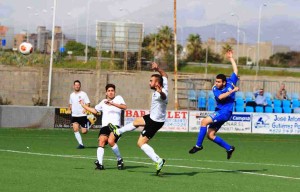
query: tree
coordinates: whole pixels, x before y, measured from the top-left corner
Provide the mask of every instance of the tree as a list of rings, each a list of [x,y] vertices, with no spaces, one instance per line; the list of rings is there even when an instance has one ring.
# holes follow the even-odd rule
[[[68,41],[65,47],[66,47],[66,51],[72,51],[73,53],[73,55],[80,56],[84,56],[85,54],[85,45],[81,43],[74,41]],[[88,55],[91,56],[96,56],[96,51],[94,47],[88,46],[88,52],[89,50]]]
[[[201,39],[199,34],[190,34],[187,40],[187,61],[200,61],[200,60],[202,56],[202,44]]]
[[[227,43],[223,46],[222,47],[222,55],[224,55],[225,57],[225,55],[228,51],[232,51],[233,49],[231,45]]]

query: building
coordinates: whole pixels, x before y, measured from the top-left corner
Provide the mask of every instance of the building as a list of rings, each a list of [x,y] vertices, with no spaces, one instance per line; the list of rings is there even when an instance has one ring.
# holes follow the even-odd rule
[[[46,53],[50,53],[51,47],[51,31],[47,30],[45,26],[38,26],[37,29],[37,33],[33,33],[29,35],[29,39],[28,42],[30,42],[33,46],[34,50],[36,50],[43,53],[46,52]],[[60,26],[56,26],[54,32],[54,52],[58,51],[60,48],[65,46],[68,41],[71,39],[67,39],[65,35],[62,31]],[[19,34],[14,35],[13,47],[17,49],[22,42],[27,42],[27,36],[26,32],[22,32]]]
[[[232,38],[228,38],[228,39],[224,41],[218,42],[213,38],[208,38],[207,42],[203,42],[203,47],[204,49],[208,46],[211,50],[215,52],[215,53],[222,54],[222,47],[228,44],[232,47],[235,52],[235,55],[241,57],[245,57],[250,61],[256,61],[257,57],[257,44],[239,43],[239,50],[237,55],[237,43],[236,39]],[[260,42],[259,47],[260,51],[260,55],[259,56],[260,60],[267,59],[269,59],[272,55],[276,53],[283,52],[285,53],[291,51],[289,47],[285,46],[276,45],[272,45],[272,42]]]
[[[1,26],[0,24],[0,47],[3,49],[11,49],[13,48],[14,36],[14,29],[11,27],[5,26]],[[5,42],[5,44],[2,43]]]

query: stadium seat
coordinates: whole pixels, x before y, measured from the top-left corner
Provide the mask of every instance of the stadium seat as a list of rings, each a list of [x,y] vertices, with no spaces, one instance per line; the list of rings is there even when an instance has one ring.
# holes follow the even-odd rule
[[[289,107],[289,109],[291,105],[291,101],[289,100],[283,100],[282,103],[283,104],[283,108]]]
[[[272,106],[272,100],[270,98],[266,98],[267,105]]]
[[[292,99],[292,109],[298,108],[300,105],[300,104],[298,99],[294,99],[293,101]]]
[[[300,108],[298,108],[300,107],[296,108],[292,111],[295,113],[299,113],[300,115]]]
[[[200,90],[198,93],[198,97],[205,97],[206,99],[206,92],[204,90]]]
[[[209,99],[210,98],[214,98],[214,96],[213,91],[209,91],[208,94]]]
[[[244,107],[244,100],[241,98],[237,98],[236,101],[236,106],[240,106]]]
[[[282,109],[279,105],[279,107],[274,107],[274,113],[282,113]]]
[[[273,98],[272,94],[269,92],[265,92],[264,95],[266,98],[267,99],[268,99],[272,100]]]
[[[235,109],[236,112],[244,112],[244,107],[242,106],[236,106]]]
[[[253,101],[253,99],[248,97],[245,98],[245,103],[250,102],[248,101]]]
[[[214,98],[208,98],[208,106],[207,110],[210,111],[214,111],[216,106],[216,102]]]
[[[246,106],[246,112],[254,112],[254,108],[250,106]]]
[[[253,100],[253,96],[254,96],[253,92],[246,92],[245,96],[246,100],[247,98]]]
[[[255,109],[255,111],[259,113],[263,113],[264,111],[263,107],[261,106],[256,106]]]
[[[289,107],[283,107],[283,112],[286,113],[291,113],[292,111],[293,110]]]
[[[294,100],[298,100],[299,98],[299,94],[297,93],[292,93],[291,95],[291,99]]]
[[[194,90],[189,90],[188,93],[188,99],[192,101],[196,101],[197,99],[196,95],[196,91]]]
[[[273,101],[274,105],[274,109],[276,107],[281,107],[281,100],[275,99]]]
[[[198,99],[198,106],[197,104],[198,109],[205,110],[206,108],[206,98],[204,97],[199,96]]]
[[[239,91],[235,93],[235,97],[236,99],[240,98],[244,99],[244,92]]]
[[[265,109],[265,113],[273,113],[273,108],[270,106],[266,106]]]

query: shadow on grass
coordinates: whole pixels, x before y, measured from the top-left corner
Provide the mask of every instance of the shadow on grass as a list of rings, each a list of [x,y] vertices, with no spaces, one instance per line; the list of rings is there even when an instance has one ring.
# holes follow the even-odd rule
[[[174,173],[168,172],[161,172],[158,176],[162,177],[167,176],[184,176],[182,175],[189,176],[194,176],[200,172],[186,172],[176,173],[172,172]],[[156,174],[155,175],[156,177]]]
[[[97,146],[85,146],[86,149],[97,149],[99,147]]]
[[[249,170],[224,170],[210,171],[205,173],[236,173],[247,172],[251,173],[260,172],[264,172],[268,170],[269,169],[262,169],[258,170],[253,169]]]

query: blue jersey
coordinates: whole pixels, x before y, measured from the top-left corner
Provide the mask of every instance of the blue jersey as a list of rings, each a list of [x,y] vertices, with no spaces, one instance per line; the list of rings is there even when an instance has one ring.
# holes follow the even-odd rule
[[[215,97],[215,99],[217,103],[217,110],[224,110],[232,112],[233,110],[234,103],[235,99],[235,92],[231,94],[226,98],[222,100],[219,99],[219,96],[224,93],[225,93],[234,89],[233,85],[235,85],[235,87],[238,80],[238,79],[237,75],[235,73],[231,73],[233,74],[228,78],[225,86],[223,89],[219,89],[215,86],[214,85],[212,89]]]

